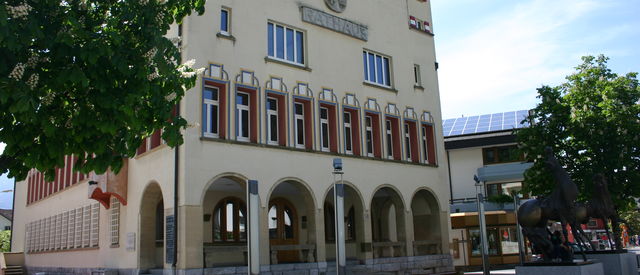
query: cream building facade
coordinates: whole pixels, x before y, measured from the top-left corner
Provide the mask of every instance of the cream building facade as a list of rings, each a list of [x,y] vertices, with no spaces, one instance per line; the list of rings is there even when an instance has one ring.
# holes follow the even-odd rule
[[[344,162],[346,255],[349,269],[354,273],[405,272],[441,273],[453,271],[449,248],[449,225],[447,168],[445,164],[437,71],[429,1],[416,0],[399,1],[328,1],[314,0],[290,1],[209,1],[204,15],[187,17],[181,27],[172,28],[169,37],[181,36],[183,60],[196,59],[196,67],[206,67],[195,87],[187,92],[178,109],[191,125],[183,132],[185,141],[177,150],[165,146],[156,133],[148,139],[119,175],[80,175],[72,170],[73,157],[67,157],[67,166],[60,169],[55,181],[47,184],[36,171],[16,186],[13,251],[24,251],[28,273],[59,271],[88,274],[97,268],[127,274],[169,272],[174,269],[183,274],[247,274],[247,262],[259,262],[261,274],[317,274],[334,272],[335,250],[332,160],[340,157]],[[249,240],[249,225],[248,188],[259,196],[258,238]]]

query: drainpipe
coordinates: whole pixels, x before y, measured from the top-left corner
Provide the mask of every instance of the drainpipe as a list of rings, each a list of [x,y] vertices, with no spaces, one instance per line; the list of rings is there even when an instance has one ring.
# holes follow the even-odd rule
[[[9,246],[9,252],[12,252],[12,243],[14,235],[13,232],[15,231],[14,228],[15,207],[16,185],[16,178],[14,178],[13,190],[12,209],[11,226],[11,230]]]
[[[179,183],[179,150],[180,146],[176,145],[174,152],[175,152],[174,159],[174,230],[174,234],[173,238],[174,244],[173,257],[173,261],[172,266],[175,273],[176,271],[178,252],[178,212],[179,214],[178,207],[179,191],[178,187]],[[180,102],[176,106],[176,117],[180,117]]]
[[[448,176],[449,180],[450,194],[450,204],[452,204],[453,198],[452,181],[451,171],[449,151],[447,150],[446,149],[447,158]]]

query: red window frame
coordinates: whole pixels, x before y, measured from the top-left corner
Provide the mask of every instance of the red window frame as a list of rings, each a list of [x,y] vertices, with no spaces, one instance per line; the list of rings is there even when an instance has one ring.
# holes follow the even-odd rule
[[[249,94],[249,127],[250,131],[249,136],[249,141],[253,143],[258,143],[258,117],[257,119],[258,111],[258,90],[254,88],[242,87],[238,87],[236,93],[240,92]],[[237,121],[238,117],[236,117],[236,126],[239,125]],[[233,107],[237,110],[237,106]],[[237,133],[236,136],[237,139]]]
[[[304,115],[303,113],[305,132],[304,130],[305,138],[304,143],[305,149],[309,150],[313,150],[313,126],[312,111],[313,113],[312,103],[310,99],[296,98],[294,100],[294,111],[292,115],[293,121],[292,131],[294,131],[294,145],[296,141],[295,122],[296,124],[295,117],[295,103],[299,103],[303,105]],[[330,143],[331,146],[331,140]]]
[[[267,90],[265,98],[265,108],[264,112],[265,116],[265,132],[266,142],[268,143],[269,139],[267,131],[269,120],[267,113],[268,111],[266,105],[267,101],[267,97],[271,97],[277,99],[277,103],[278,125],[278,146],[286,146],[288,138],[286,115],[287,111],[286,104],[287,97],[284,94],[268,91]],[[250,103],[251,105],[251,98]],[[251,110],[250,113],[251,116]]]
[[[401,160],[402,156],[401,136],[400,133],[401,131],[399,118],[391,116],[387,116],[385,119],[385,124],[387,120],[391,122],[392,128],[392,149],[393,147],[392,158],[395,160]],[[385,127],[385,132],[386,130],[386,125]]]
[[[320,107],[327,108],[328,112],[329,134],[329,151],[333,153],[338,153],[338,148],[337,115],[337,109],[335,103],[319,103]]]
[[[218,125],[219,138],[222,139],[226,139],[227,135],[226,136],[227,130],[227,101],[228,103],[227,96],[227,84],[209,80],[204,81],[205,86],[209,86],[213,87],[218,88],[218,107],[219,109],[218,120],[219,118]]]
[[[436,160],[435,143],[434,129],[432,124],[423,123],[422,126],[425,130],[427,141],[426,139],[427,147],[427,156],[423,156],[425,157],[425,163],[433,165],[437,164]]]
[[[405,120],[405,124],[409,126],[409,134],[410,146],[411,158],[411,162],[418,163],[420,162],[420,148],[418,138],[417,126],[417,122],[415,121],[409,120]]]
[[[350,108],[343,108],[343,112],[350,114],[351,118],[352,151],[354,156],[361,156],[361,144],[360,123],[359,110]],[[343,132],[344,130],[344,124],[343,126]],[[345,141],[346,143],[346,138]],[[346,144],[345,147],[346,149]]]
[[[381,133],[380,120],[380,116],[378,113],[370,112],[365,111],[365,120],[367,116],[371,117],[372,122],[373,140],[373,154],[375,158],[382,158],[382,143],[380,133]],[[366,131],[366,123],[364,126]],[[366,139],[365,142],[366,144]]]

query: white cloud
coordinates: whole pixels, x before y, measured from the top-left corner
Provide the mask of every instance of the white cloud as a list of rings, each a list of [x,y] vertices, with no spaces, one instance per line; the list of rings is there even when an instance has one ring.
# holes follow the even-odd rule
[[[533,0],[518,4],[511,9],[490,14],[468,30],[467,35],[438,45],[439,75],[440,90],[443,104],[443,117],[447,118],[477,114],[507,111],[534,107],[536,102],[536,88],[543,84],[554,85],[559,84],[573,69],[580,61],[578,57],[583,54],[577,47],[569,45],[598,37],[602,40],[602,35],[594,33],[587,37],[580,37],[573,40],[571,25],[577,21],[584,18],[604,5],[601,1],[589,0]]]
[[[6,145],[5,143],[1,143],[0,141],[0,154],[2,154]]]

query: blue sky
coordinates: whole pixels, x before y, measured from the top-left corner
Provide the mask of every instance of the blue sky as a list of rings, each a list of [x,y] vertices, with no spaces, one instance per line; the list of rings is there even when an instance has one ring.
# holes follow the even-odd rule
[[[517,0],[432,0],[433,27],[435,33],[436,55],[439,66],[438,74],[443,118],[451,118],[533,108],[537,104],[536,89],[542,85],[556,85],[563,82],[565,76],[573,72],[575,66],[581,63],[580,56],[604,54],[610,58],[609,67],[618,74],[640,72],[640,1],[636,0]]]

